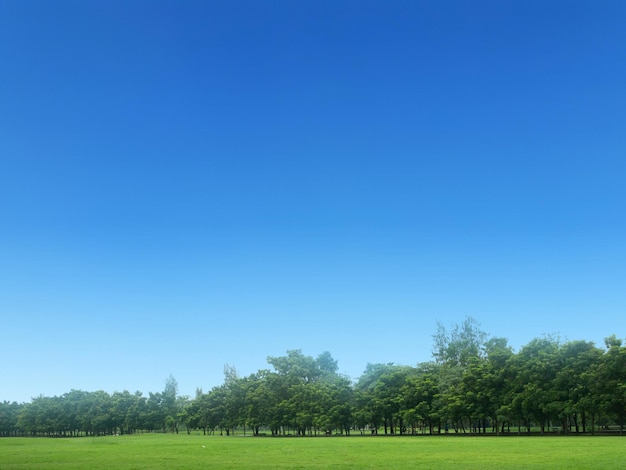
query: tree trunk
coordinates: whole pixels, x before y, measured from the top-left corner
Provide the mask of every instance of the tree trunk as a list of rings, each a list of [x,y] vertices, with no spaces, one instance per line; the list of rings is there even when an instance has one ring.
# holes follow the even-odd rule
[[[581,417],[582,431],[584,435],[586,432],[586,413],[583,411],[581,414]]]

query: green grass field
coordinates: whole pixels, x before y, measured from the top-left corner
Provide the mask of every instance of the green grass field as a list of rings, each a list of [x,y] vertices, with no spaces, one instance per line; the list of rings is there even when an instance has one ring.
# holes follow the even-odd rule
[[[479,469],[525,468],[576,469],[606,469],[623,468],[626,461],[626,438],[614,437],[460,437],[449,436],[308,438],[267,438],[185,435],[146,434],[146,435],[56,439],[52,438],[0,438],[0,469],[147,469],[250,468],[421,468],[444,469],[448,468]]]

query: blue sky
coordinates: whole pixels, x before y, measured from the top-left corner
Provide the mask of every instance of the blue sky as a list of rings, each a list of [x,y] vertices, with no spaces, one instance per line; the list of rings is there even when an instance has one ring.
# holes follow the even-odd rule
[[[358,378],[369,361],[413,364],[431,359],[432,336],[438,321],[449,326],[471,315],[492,335],[506,337],[515,349],[546,333],[601,343],[606,335],[625,337],[626,285],[626,161],[626,6],[622,1],[578,2],[331,1],[302,2],[0,1],[0,345],[3,360],[0,400],[28,401],[33,396],[61,394],[71,389],[160,391],[170,373],[178,380],[182,395],[221,384],[224,364],[234,365],[242,376],[267,367],[266,359],[296,348],[313,357],[327,349],[339,361],[340,372]]]

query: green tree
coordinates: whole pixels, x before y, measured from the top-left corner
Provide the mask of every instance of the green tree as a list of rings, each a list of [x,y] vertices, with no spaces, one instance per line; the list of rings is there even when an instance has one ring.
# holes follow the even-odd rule
[[[554,383],[557,373],[560,368],[559,353],[560,342],[558,338],[548,336],[543,338],[536,338],[523,347],[517,355],[519,377],[517,382],[518,386],[516,392],[521,400],[522,412],[526,420],[527,429],[530,430],[530,423],[534,420],[540,427],[541,434],[545,433],[547,426],[552,418],[559,419],[560,407],[559,392]]]
[[[414,435],[420,427],[423,433],[428,429],[429,434],[434,434],[434,427],[439,421],[439,415],[435,400],[439,390],[439,380],[441,376],[440,370],[441,366],[430,362],[426,362],[418,365],[414,374],[408,376],[405,384],[400,391],[404,401],[403,407],[404,411],[404,419],[411,428]]]
[[[623,435],[626,418],[626,347],[622,346],[622,342],[613,335],[605,339],[605,344],[608,350],[603,355],[596,370],[596,382],[595,393],[597,394],[602,411],[619,425],[619,432]]]
[[[455,324],[449,332],[442,323],[437,322],[437,330],[433,337],[433,348],[432,353],[437,363],[446,365],[450,367],[457,366],[466,367],[472,358],[483,358],[486,354],[486,342],[489,335],[480,329],[480,324],[473,318],[468,316],[461,324]]]
[[[24,405],[13,402],[4,401],[0,403],[0,436],[15,436],[19,434],[18,419],[19,414]]]
[[[372,364],[368,363],[364,372],[357,382],[356,388],[366,403],[366,412],[369,422],[369,426],[376,434],[379,427],[382,426],[385,434],[390,433],[395,434],[396,424],[402,429],[402,417],[400,413],[402,398],[400,391],[409,372],[410,367],[391,364]]]
[[[161,412],[159,413],[163,418],[162,428],[178,434],[179,430],[179,412],[180,412],[178,399],[178,384],[175,378],[170,374],[166,380],[164,389],[161,395],[161,400],[159,405],[161,408]]]
[[[338,369],[338,363],[332,356],[329,351],[325,351],[316,358],[316,362],[319,369],[321,373],[329,376],[333,376],[337,373]]]
[[[252,429],[254,435],[258,435],[262,426],[269,426],[272,422],[272,408],[277,405],[276,398],[268,385],[267,377],[270,372],[266,370],[262,370],[249,376],[245,384],[245,404],[246,408],[245,412],[247,423]]]
[[[555,378],[555,386],[559,391],[561,425],[564,433],[570,433],[573,425],[576,433],[579,433],[582,426],[582,432],[586,432],[587,424],[587,415],[592,415],[592,422],[597,412],[597,408],[592,391],[593,384],[589,379],[589,371],[596,369],[602,358],[602,351],[596,347],[593,343],[584,341],[573,341],[565,344],[559,349],[560,365]]]

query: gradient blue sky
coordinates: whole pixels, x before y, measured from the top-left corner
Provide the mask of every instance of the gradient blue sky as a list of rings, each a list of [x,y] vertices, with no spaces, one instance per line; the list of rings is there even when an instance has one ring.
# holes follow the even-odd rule
[[[61,394],[72,389],[161,391],[169,373],[178,380],[182,395],[221,384],[226,362],[245,375],[267,366],[266,358],[297,348],[314,357],[327,349],[339,361],[340,372],[358,378],[369,361],[413,364],[431,359],[432,336],[438,321],[449,326],[473,315],[491,335],[506,337],[515,349],[546,333],[601,343],[607,335],[626,336],[626,4],[622,1],[343,1],[173,2],[145,1],[0,1],[0,355],[3,359],[0,400],[28,401],[33,396]]]

